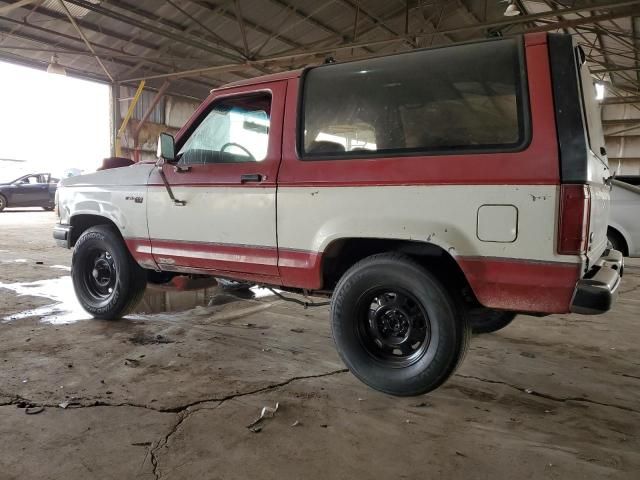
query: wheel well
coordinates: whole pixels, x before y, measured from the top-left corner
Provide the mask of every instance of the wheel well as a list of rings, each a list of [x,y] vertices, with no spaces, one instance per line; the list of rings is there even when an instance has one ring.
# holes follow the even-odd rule
[[[416,241],[367,238],[350,238],[333,241],[324,251],[322,268],[323,282],[323,289],[332,290],[345,272],[357,262],[371,255],[387,252],[400,252],[412,258],[426,268],[440,280],[450,291],[459,293],[466,300],[474,304],[478,303],[462,270],[453,257],[446,251],[435,244]]]
[[[108,225],[113,226],[118,233],[119,230],[113,221],[105,217],[99,215],[85,214],[79,214],[71,217],[70,224],[72,228],[70,234],[71,236],[69,244],[72,248],[84,231],[91,227],[99,225]]]
[[[622,248],[623,250],[622,252],[624,256],[629,256],[628,246],[626,240],[622,234],[618,230],[611,226],[609,226],[607,230],[607,236],[610,238],[615,238]]]

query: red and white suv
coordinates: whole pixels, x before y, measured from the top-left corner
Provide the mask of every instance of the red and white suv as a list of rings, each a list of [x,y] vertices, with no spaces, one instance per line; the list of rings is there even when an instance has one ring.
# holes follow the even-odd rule
[[[612,306],[624,267],[620,253],[606,247],[610,174],[592,82],[581,51],[567,35],[533,34],[518,38],[497,39],[350,62],[330,64],[243,81],[214,90],[176,137],[161,135],[159,163],[141,163],[64,180],[58,192],[59,223],[53,236],[66,247],[74,247],[72,275],[77,296],[87,312],[98,318],[119,318],[135,305],[149,280],[174,273],[208,275],[249,281],[293,291],[332,296],[332,332],[342,358],[353,373],[371,387],[396,395],[416,395],[437,388],[451,375],[466,351],[473,322],[477,331],[493,331],[509,323],[517,313],[603,313]]]

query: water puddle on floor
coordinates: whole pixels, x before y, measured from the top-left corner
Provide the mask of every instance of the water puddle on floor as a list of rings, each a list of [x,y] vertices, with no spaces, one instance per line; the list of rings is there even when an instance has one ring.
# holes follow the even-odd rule
[[[63,265],[52,265],[48,268],[64,270],[69,272],[71,271],[71,267],[70,267]]]
[[[192,290],[179,290],[149,285],[141,301],[129,317],[138,318],[145,315],[175,312],[183,312],[199,307],[207,307],[225,304],[242,299],[255,299],[272,295],[270,290],[256,286],[249,289],[225,288],[214,286]],[[3,323],[26,318],[39,317],[42,322],[58,325],[63,324],[68,324],[92,318],[82,307],[76,299],[70,275],[59,278],[20,283],[0,283],[0,287],[11,291],[20,296],[31,296],[45,298],[52,300],[51,304],[27,310],[2,318]]]

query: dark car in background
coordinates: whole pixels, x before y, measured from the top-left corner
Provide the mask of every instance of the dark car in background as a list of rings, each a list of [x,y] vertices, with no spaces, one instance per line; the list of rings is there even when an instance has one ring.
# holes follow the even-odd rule
[[[6,208],[17,207],[41,207],[47,210],[53,210],[56,190],[59,179],[52,177],[50,173],[36,173],[24,175],[10,182],[0,183],[0,212]]]

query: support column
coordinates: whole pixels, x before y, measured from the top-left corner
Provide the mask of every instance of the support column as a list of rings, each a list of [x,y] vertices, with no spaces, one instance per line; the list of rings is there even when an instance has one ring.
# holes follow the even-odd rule
[[[120,84],[117,82],[111,84],[110,89],[110,154],[112,157],[116,157],[116,142],[118,129],[121,123],[120,106],[119,96],[120,94]]]

